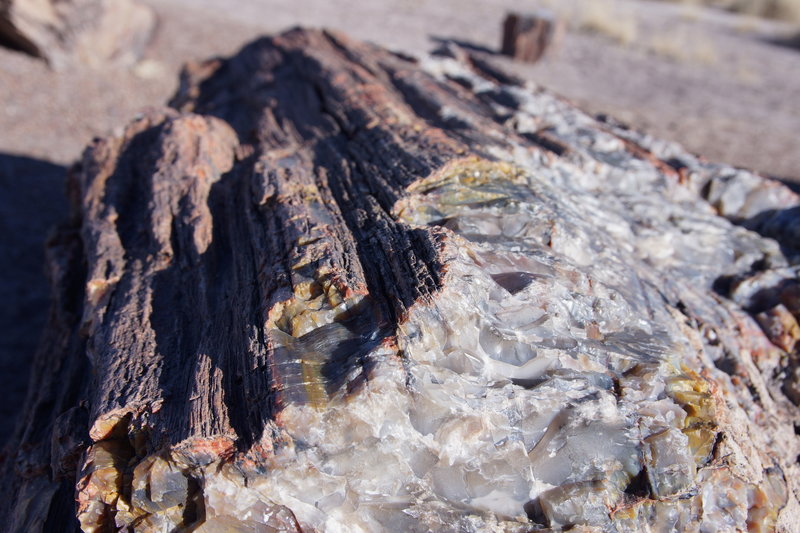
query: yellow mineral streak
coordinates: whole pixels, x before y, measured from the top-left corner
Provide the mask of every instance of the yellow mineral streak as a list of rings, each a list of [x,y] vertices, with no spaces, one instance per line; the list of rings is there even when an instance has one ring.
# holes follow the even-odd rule
[[[430,176],[415,182],[407,188],[410,193],[424,194],[447,185],[457,184],[466,187],[476,187],[496,182],[500,180],[518,184],[526,184],[525,171],[507,162],[500,162],[490,161],[476,157],[472,157],[452,162]]]
[[[321,363],[316,361],[304,359],[301,364],[303,380],[308,397],[309,405],[316,408],[322,408],[328,404],[329,398],[324,386],[325,380],[321,373]]]
[[[683,424],[680,428],[687,437],[697,465],[702,466],[709,461],[717,435],[718,417],[716,401],[713,395],[710,382],[689,368],[682,366],[682,373],[667,380],[667,393],[687,414]]]
[[[435,207],[420,204],[417,195],[424,195],[437,190],[442,193],[438,201],[440,207],[444,209],[450,206],[479,203],[486,203],[509,198],[508,192],[500,189],[503,184],[522,185],[527,183],[526,173],[520,168],[508,163],[490,161],[476,157],[472,157],[452,162],[433,174],[415,182],[408,187],[409,196],[397,202],[391,211],[398,219],[410,224],[420,224],[420,220],[427,220],[431,218],[427,213]]]

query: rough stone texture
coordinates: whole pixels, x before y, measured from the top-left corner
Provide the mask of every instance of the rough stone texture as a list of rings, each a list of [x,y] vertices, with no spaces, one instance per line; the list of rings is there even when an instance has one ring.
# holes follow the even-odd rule
[[[533,15],[522,15],[514,13],[508,14],[504,20],[501,47],[501,52],[516,59],[534,64],[553,48],[557,47],[565,32],[565,23],[550,12],[541,11]]]
[[[122,64],[131,64],[139,58],[150,37],[155,25],[155,15],[151,8],[134,0],[0,0],[0,44],[14,48],[44,59],[53,67],[60,68],[77,62],[94,67],[111,62]]]
[[[70,176],[73,216],[52,242],[50,268],[56,296],[51,322],[34,370],[35,382],[4,466],[0,514],[11,531],[58,531],[82,526],[85,531],[525,531],[582,526],[584,531],[791,531],[798,522],[798,367],[797,196],[779,184],[743,171],[698,160],[680,148],[587,116],[556,96],[530,88],[453,46],[437,57],[408,58],[331,33],[297,30],[254,42],[230,59],[189,66],[170,110],[150,112],[129,125],[121,136],[94,141]]]

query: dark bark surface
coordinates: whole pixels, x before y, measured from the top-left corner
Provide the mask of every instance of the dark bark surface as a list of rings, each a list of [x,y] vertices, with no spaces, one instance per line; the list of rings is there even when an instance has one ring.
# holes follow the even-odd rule
[[[533,15],[524,15],[513,13],[508,14],[503,23],[503,30],[501,48],[502,53],[522,61],[533,63],[538,61],[554,48],[558,46],[565,32],[564,22],[551,13],[547,12],[541,12]]]
[[[94,141],[71,173],[72,218],[61,227],[49,248],[54,300],[48,328],[37,357],[23,419],[4,458],[1,511],[10,531],[67,531],[76,528],[75,515],[86,524],[108,524],[116,500],[130,498],[130,472],[145,458],[169,449],[199,466],[224,458],[245,468],[265,469],[274,448],[281,446],[281,411],[291,403],[321,404],[369,379],[376,345],[393,346],[395,333],[414,305],[434,300],[447,273],[447,231],[435,225],[420,227],[401,222],[394,212],[421,179],[431,180],[462,164],[495,159],[494,150],[521,146],[536,157],[578,161],[583,149],[542,124],[538,129],[511,127],[519,104],[512,89],[498,89],[494,82],[514,83],[482,61],[453,48],[451,54],[492,88],[479,90],[464,80],[438,81],[411,59],[325,32],[296,30],[252,43],[233,58],[189,65],[170,110],[150,112],[129,125],[122,136]],[[595,122],[591,127],[618,140],[626,156],[675,182],[686,179],[679,168],[610,126]],[[103,462],[99,453],[110,450],[113,458]]]
[[[254,43],[201,84],[199,98],[189,104],[191,69],[174,104],[180,109],[203,114],[155,112],[130,125],[122,138],[95,141],[71,175],[74,217],[51,248],[51,277],[58,292],[47,335],[39,354],[26,415],[12,446],[18,457],[5,457],[7,479],[19,476],[14,484],[7,484],[6,512],[13,510],[11,531],[41,530],[42,516],[76,511],[57,502],[69,498],[71,483],[61,484],[62,474],[74,480],[76,456],[87,442],[108,439],[133,427],[147,426],[145,449],[216,436],[220,452],[246,451],[270,431],[283,399],[305,394],[296,384],[298,374],[265,331],[275,325],[291,335],[296,312],[285,301],[300,293],[325,293],[331,303],[368,293],[368,303],[348,311],[356,324],[340,343],[343,350],[354,337],[372,330],[391,331],[410,305],[436,291],[442,270],[437,232],[417,231],[395,221],[388,212],[409,184],[470,153],[466,144],[485,134],[477,127],[451,138],[424,121],[446,102],[461,106],[456,87],[442,87],[413,68],[413,63],[370,46],[345,44],[329,34],[299,31]],[[330,361],[324,370],[327,386],[333,389],[352,368],[370,365],[350,352],[346,361]],[[250,75],[258,68],[264,77]]]

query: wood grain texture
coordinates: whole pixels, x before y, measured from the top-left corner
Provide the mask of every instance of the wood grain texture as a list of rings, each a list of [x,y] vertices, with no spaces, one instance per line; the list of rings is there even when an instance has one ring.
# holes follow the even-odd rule
[[[6,472],[17,470],[16,502],[10,485],[7,510],[15,508],[12,531],[55,530],[39,521],[49,513],[68,512],[72,483],[58,484],[65,467],[74,481],[76,457],[88,442],[111,439],[130,430],[146,436],[137,452],[183,443],[205,450],[194,439],[215,443],[213,453],[231,453],[270,443],[276,414],[286,397],[307,401],[283,348],[276,350],[270,329],[293,334],[291,301],[325,292],[328,306],[366,296],[348,312],[360,319],[354,335],[386,335],[413,303],[434,293],[440,284],[439,232],[411,229],[388,214],[407,186],[468,153],[466,138],[452,138],[420,118],[431,97],[457,103],[456,96],[413,69],[411,62],[364,45],[346,47],[330,34],[300,31],[256,42],[197,86],[190,83],[191,69],[174,104],[184,112],[154,111],[131,124],[121,137],[94,141],[70,176],[75,218],[53,246],[54,287],[72,293],[57,299],[47,338],[39,354],[26,420],[32,424],[10,446],[22,452],[5,459]],[[337,374],[370,364],[354,354],[325,368],[325,381],[335,388]],[[77,435],[53,436],[54,446],[45,445],[49,433],[60,427]],[[69,456],[68,466],[55,466],[61,456]],[[201,90],[195,101],[186,95]],[[253,68],[264,74],[252,78]]]
[[[556,17],[553,13],[543,11],[530,15],[524,15],[513,13],[509,13],[504,20],[501,47],[501,52],[518,60],[533,63],[541,59],[554,48],[559,46],[565,32],[564,21]]]
[[[370,377],[372,347],[393,345],[395,332],[413,305],[435,298],[447,271],[447,231],[435,225],[411,226],[392,213],[415,185],[469,162],[495,159],[496,150],[525,150],[530,158],[578,160],[586,155],[543,123],[531,128],[516,127],[519,84],[481,59],[454,47],[445,52],[488,84],[481,88],[464,79],[437,80],[412,59],[326,32],[297,30],[253,42],[231,59],[188,65],[170,110],[149,111],[128,126],[121,136],[93,141],[70,175],[73,215],[51,244],[50,272],[56,296],[48,331],[38,355],[23,420],[4,457],[1,513],[12,531],[73,531],[77,513],[85,523],[110,523],[111,498],[130,498],[131,484],[123,476],[143,459],[168,449],[197,465],[223,459],[252,468],[265,466],[282,439],[280,411],[290,403],[319,404],[351,392]],[[677,182],[682,174],[647,148],[598,122],[593,131],[613,136],[632,159]],[[109,465],[98,458],[109,449]]]

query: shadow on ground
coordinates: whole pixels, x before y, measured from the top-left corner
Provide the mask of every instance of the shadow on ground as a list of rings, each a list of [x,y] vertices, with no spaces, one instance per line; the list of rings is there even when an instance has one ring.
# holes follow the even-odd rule
[[[786,35],[778,37],[764,38],[765,42],[775,45],[800,51],[800,31],[799,33]]]
[[[44,243],[52,227],[67,216],[67,202],[64,190],[65,167],[47,162],[17,155],[0,153],[0,273],[0,364],[0,389],[2,396],[0,403],[0,446],[5,443],[12,431],[16,416],[24,400],[30,367],[37,344],[48,313],[49,301],[49,290],[44,267]]]
[[[436,46],[438,48],[445,46],[449,43],[452,43],[469,52],[476,52],[491,55],[500,55],[499,50],[495,50],[479,44],[457,38],[433,35],[429,36],[429,38]]]

